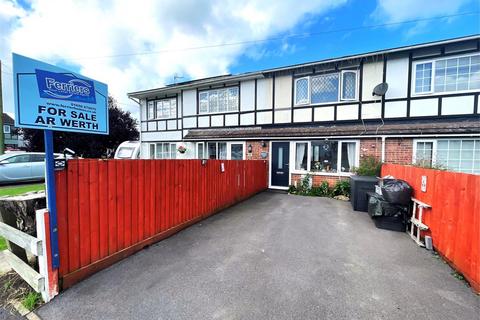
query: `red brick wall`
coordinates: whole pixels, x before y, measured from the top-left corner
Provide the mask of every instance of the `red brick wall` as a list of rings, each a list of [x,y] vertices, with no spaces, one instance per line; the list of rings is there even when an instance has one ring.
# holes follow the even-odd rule
[[[348,177],[342,176],[337,176],[331,175],[333,176],[325,175],[312,175],[313,179],[313,186],[319,186],[323,181],[327,181],[331,187],[334,186],[337,181],[349,179]],[[291,184],[294,185],[300,185],[300,181],[304,176],[305,175],[297,174],[292,174],[291,180]]]
[[[413,146],[413,139],[393,138],[387,138],[385,142],[385,162],[399,164],[410,164],[412,160]],[[380,137],[378,139],[372,138],[360,139],[360,161],[367,156],[373,156],[380,160],[382,153],[382,141]],[[266,159],[261,159],[261,152],[269,152],[269,141],[264,140],[265,147],[262,146],[262,141],[246,141],[246,160],[268,160],[268,155]],[[328,181],[329,185],[332,186],[339,180],[344,179],[348,179],[348,177],[341,177],[333,175],[313,175],[313,185],[316,186],[320,185],[324,181]],[[302,175],[298,174],[292,174],[291,184],[295,184],[295,182],[301,180]],[[248,154],[248,146],[252,145],[252,152]]]
[[[385,163],[406,164],[411,164],[412,160],[413,152],[413,139],[397,138],[386,138],[385,143]],[[381,138],[375,139],[368,138],[360,140],[360,160],[368,156],[373,156],[380,160],[381,159],[382,147]]]
[[[263,141],[246,141],[246,155],[247,155],[246,159],[249,160],[267,160],[268,162],[269,142],[265,140],[263,142],[265,145],[265,147],[262,146],[262,142]],[[267,152],[267,158],[265,159],[262,158],[261,155],[262,152]],[[248,146],[252,144],[252,153],[248,153]]]
[[[413,155],[413,139],[394,138],[388,139],[387,137],[385,145],[385,163],[404,164],[411,164]]]
[[[360,160],[361,162],[363,158],[365,158],[369,156],[373,156],[378,159],[381,160],[382,144],[381,138],[375,139],[369,138],[367,139],[361,139],[360,142]]]

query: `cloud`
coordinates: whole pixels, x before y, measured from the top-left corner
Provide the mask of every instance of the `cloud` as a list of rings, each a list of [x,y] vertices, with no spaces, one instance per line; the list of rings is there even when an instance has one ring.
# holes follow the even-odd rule
[[[397,22],[435,17],[458,13],[463,6],[472,0],[458,0],[454,1],[450,0],[424,0],[420,1],[416,0],[378,0],[377,5],[371,16],[373,18],[377,21],[389,23],[393,23]],[[406,35],[409,36],[419,33],[427,27],[430,22],[422,21],[415,24],[407,31]],[[450,18],[445,18],[446,22],[450,22]]]
[[[107,83],[110,91],[120,102],[122,107],[137,114],[137,107],[125,97],[127,92],[161,86],[172,82],[175,73],[188,78],[198,78],[227,73],[240,56],[252,49],[262,53],[263,44],[245,44],[190,50],[180,50],[186,48],[267,38],[288,32],[312,18],[344,4],[348,0],[297,1],[293,0],[277,1],[251,0],[247,1],[229,0],[172,0],[116,1],[32,0],[27,10],[15,1],[0,0],[0,24],[1,30],[0,59],[10,61],[11,51],[56,64],[68,65],[85,75]],[[11,104],[11,86],[5,89],[5,105]],[[279,51],[289,52],[282,47],[285,43],[278,42]],[[115,56],[124,53],[142,53],[146,54]],[[162,53],[149,54],[153,51]]]

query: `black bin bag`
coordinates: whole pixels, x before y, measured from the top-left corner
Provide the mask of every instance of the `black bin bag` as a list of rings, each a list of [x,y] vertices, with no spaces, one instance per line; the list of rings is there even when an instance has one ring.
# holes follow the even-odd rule
[[[406,206],[410,203],[413,190],[409,184],[405,180],[395,179],[394,180],[386,181],[381,188],[384,199],[388,202],[394,204]]]

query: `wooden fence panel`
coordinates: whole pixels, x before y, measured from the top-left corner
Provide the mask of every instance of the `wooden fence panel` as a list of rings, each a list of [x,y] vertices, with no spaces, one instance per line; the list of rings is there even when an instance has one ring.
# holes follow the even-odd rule
[[[267,188],[267,165],[265,161],[209,160],[203,166],[201,160],[112,160],[70,159],[66,170],[56,172],[60,262],[59,274],[65,288],[133,253],[229,206]]]
[[[408,182],[414,189],[414,197],[433,206],[424,215],[424,221],[430,227],[426,233],[431,235],[435,249],[456,269],[465,276],[476,292],[480,292],[480,175],[443,171],[393,164],[383,164],[382,169],[382,176],[390,175]],[[427,187],[426,192],[421,192],[421,182],[422,176],[427,176]]]

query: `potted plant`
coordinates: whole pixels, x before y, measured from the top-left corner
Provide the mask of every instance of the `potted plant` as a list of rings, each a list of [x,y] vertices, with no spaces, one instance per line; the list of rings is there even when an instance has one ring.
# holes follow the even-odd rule
[[[179,146],[177,149],[178,152],[182,154],[186,153],[187,149],[185,146]]]

